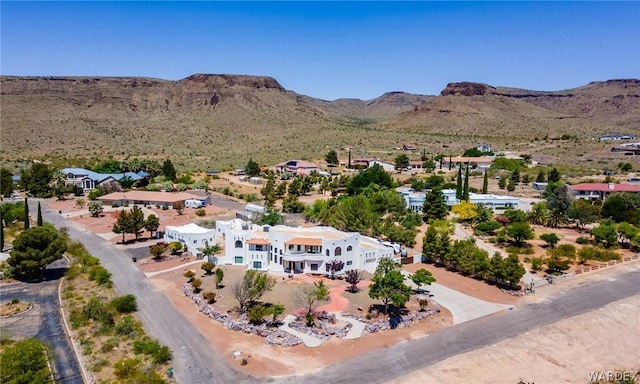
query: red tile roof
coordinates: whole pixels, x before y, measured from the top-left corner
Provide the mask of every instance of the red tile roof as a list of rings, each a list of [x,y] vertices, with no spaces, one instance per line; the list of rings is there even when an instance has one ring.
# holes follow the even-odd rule
[[[575,191],[587,191],[610,192],[631,192],[640,193],[640,186],[628,184],[624,184],[592,183],[581,183],[583,184],[570,185],[569,188]]]
[[[266,239],[262,238],[252,238],[247,241],[247,244],[259,244],[268,245],[269,243],[270,242]]]

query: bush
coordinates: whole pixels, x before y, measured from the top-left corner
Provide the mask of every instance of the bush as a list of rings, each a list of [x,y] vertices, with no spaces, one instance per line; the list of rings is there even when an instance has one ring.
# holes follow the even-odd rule
[[[215,303],[216,299],[216,292],[212,291],[208,291],[203,293],[203,298],[210,304],[211,304]]]
[[[582,263],[588,260],[595,260],[605,262],[620,259],[620,255],[616,252],[595,247],[589,246],[585,246],[577,253]]]
[[[99,265],[95,265],[90,270],[88,279],[95,282],[100,285],[104,285],[108,287],[112,287],[111,274],[106,268]]]
[[[163,205],[162,206],[162,210],[168,210],[169,208],[170,207],[166,204],[165,204]]]
[[[121,380],[133,378],[137,374],[141,360],[138,358],[133,358],[131,359],[124,359],[117,361],[114,365],[114,373],[117,378]]]
[[[111,305],[120,313],[129,313],[137,310],[137,304],[135,295],[130,294],[125,295],[116,298],[111,301]]]
[[[119,203],[115,202],[112,203],[112,208],[116,208],[119,207]]]
[[[131,336],[140,331],[141,331],[141,327],[137,320],[130,315],[126,315],[121,318],[115,325],[115,331],[118,335],[127,336]]]
[[[10,303],[13,304],[19,304],[20,302],[20,300],[16,298],[12,299]]]
[[[172,354],[170,350],[167,346],[162,346],[157,339],[153,339],[146,336],[144,338],[140,339],[134,341],[133,346],[133,350],[135,354],[145,354],[151,356],[153,361],[157,364],[166,362],[172,358]]]
[[[196,216],[197,216],[201,217],[206,215],[206,213],[205,209],[201,208],[195,211]]]
[[[250,322],[252,324],[257,325],[261,324],[264,320],[263,317],[267,314],[267,310],[265,306],[258,304],[259,305],[255,305],[249,309],[247,314]]]
[[[69,318],[71,325],[72,329],[77,329],[87,325],[89,320],[88,318],[83,311],[78,309],[75,309],[69,312]]]
[[[119,346],[119,339],[117,338],[111,338],[102,344],[100,351],[103,353],[108,353],[112,351]]]
[[[590,243],[590,239],[586,237],[579,237],[576,239],[576,243],[578,244],[585,245]]]

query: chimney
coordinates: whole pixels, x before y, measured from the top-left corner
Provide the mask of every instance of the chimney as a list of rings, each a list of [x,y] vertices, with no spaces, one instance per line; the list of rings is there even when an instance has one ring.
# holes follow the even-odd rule
[[[615,188],[615,184],[613,183],[608,183],[608,189],[610,190],[614,190]]]

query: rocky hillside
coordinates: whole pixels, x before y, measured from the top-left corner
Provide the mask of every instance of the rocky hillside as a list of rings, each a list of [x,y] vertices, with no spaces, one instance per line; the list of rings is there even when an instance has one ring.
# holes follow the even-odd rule
[[[3,160],[36,157],[79,166],[83,161],[108,157],[122,158],[136,156],[163,159],[168,157],[184,168],[232,168],[244,165],[249,156],[267,165],[289,158],[321,159],[328,149],[341,151],[345,146],[354,147],[359,155],[394,157],[393,148],[407,144],[416,145],[432,153],[452,152],[482,142],[505,147],[516,146],[515,150],[546,151],[557,158],[556,152],[576,152],[570,149],[549,145],[530,150],[530,141],[567,134],[586,140],[599,134],[623,132],[640,134],[640,80],[615,80],[591,83],[583,87],[555,92],[544,92],[498,87],[477,83],[451,83],[437,96],[416,95],[400,92],[390,92],[372,100],[340,99],[333,101],[319,100],[284,89],[273,77],[197,74],[178,81],[142,78],[68,77],[0,77],[0,101],[1,155]]]

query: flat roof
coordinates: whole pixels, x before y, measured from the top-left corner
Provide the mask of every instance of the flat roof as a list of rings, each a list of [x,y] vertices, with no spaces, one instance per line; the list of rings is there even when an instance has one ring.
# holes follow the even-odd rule
[[[215,230],[202,227],[194,223],[190,223],[180,226],[166,226],[164,230],[169,230],[182,233],[199,234],[211,233]]]
[[[126,192],[115,192],[98,197],[99,200],[107,200],[111,201],[124,200],[145,201],[154,202],[163,202],[172,203],[180,201],[184,201],[190,199],[198,199],[201,197],[189,193],[181,192],[174,193],[172,192],[139,191],[128,191]]]
[[[285,240],[285,245],[295,245],[316,246],[321,246],[322,244],[322,240],[323,239],[319,238],[295,237],[286,241]]]

